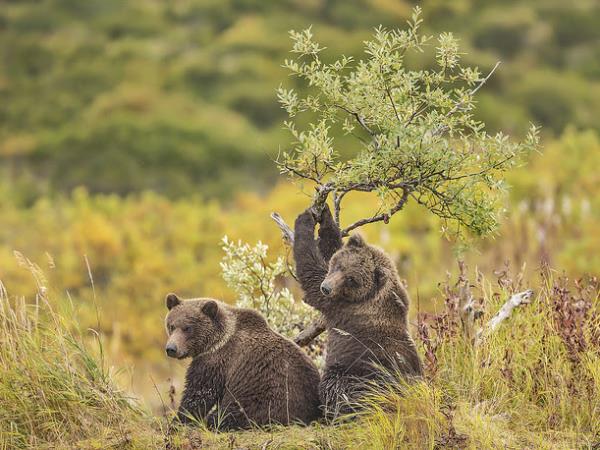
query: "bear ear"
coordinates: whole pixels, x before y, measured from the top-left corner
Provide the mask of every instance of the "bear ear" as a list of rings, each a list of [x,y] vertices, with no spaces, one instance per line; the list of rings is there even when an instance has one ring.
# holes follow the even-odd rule
[[[387,278],[388,279],[389,279],[391,275],[390,276],[389,270],[385,268],[377,267],[375,270],[375,283],[378,289],[382,287],[385,283]]]
[[[358,234],[352,234],[354,235],[350,236],[347,242],[347,246],[352,247],[363,247],[365,246],[365,242],[362,237]]]
[[[212,319],[214,319],[217,315],[218,310],[218,306],[216,302],[213,300],[208,300],[202,307],[202,312]]]
[[[182,302],[176,294],[172,293],[171,293],[167,295],[165,300],[168,310],[170,310],[176,306],[181,304]]]

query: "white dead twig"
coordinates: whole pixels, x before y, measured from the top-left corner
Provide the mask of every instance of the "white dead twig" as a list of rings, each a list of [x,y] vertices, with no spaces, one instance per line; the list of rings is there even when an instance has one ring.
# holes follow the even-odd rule
[[[512,295],[504,304],[493,318],[486,324],[484,328],[478,331],[477,336],[477,340],[479,340],[496,330],[501,323],[510,317],[514,309],[523,305],[530,304],[534,291],[530,289],[523,292]]]
[[[281,216],[276,212],[271,212],[271,218],[275,221],[277,225],[280,229],[282,233],[282,237],[285,243],[293,247],[294,241],[294,232],[287,224]]]

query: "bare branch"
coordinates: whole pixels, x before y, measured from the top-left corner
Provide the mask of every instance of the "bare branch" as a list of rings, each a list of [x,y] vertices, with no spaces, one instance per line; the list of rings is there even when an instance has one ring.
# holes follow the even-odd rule
[[[395,206],[388,213],[384,213],[373,216],[372,217],[359,220],[342,230],[342,236],[347,236],[349,232],[359,227],[367,224],[376,222],[381,221],[388,222],[390,217],[397,212],[401,210],[408,199],[409,195],[411,191],[409,188],[403,188],[403,194],[401,198]]]
[[[478,332],[477,339],[480,340],[498,328],[501,323],[510,317],[514,309],[523,305],[530,304],[534,291],[530,289],[523,292],[512,295],[505,303],[498,312],[486,325],[483,329]]]
[[[463,336],[467,341],[471,342],[475,333],[474,332],[475,310],[473,297],[471,293],[469,281],[466,275],[466,267],[463,261],[459,261],[459,269],[460,273],[459,278],[459,314],[463,330]]]
[[[281,216],[276,212],[272,212],[270,216],[276,223],[282,233],[282,237],[285,243],[293,247],[294,241],[294,232],[287,224]]]
[[[498,61],[493,68],[485,78],[480,82],[478,86],[471,91],[471,95],[474,95],[488,80],[493,74],[499,66],[501,63],[501,61]]]
[[[481,80],[479,84],[473,89],[468,93],[470,97],[474,96],[482,86],[486,83],[496,70],[499,66],[501,63],[501,61],[498,61],[493,68],[485,78]],[[464,103],[463,101],[456,103],[454,107],[447,113],[447,117],[453,114],[460,108],[461,108]]]
[[[337,191],[334,191],[334,219],[339,228],[340,224],[340,220],[341,202],[344,197],[349,191],[342,191],[342,192],[338,194]]]
[[[317,218],[320,216],[325,206],[326,201],[328,196],[334,189],[332,183],[328,183],[324,185],[320,185],[316,187],[316,194],[314,199],[312,208],[315,213]]]

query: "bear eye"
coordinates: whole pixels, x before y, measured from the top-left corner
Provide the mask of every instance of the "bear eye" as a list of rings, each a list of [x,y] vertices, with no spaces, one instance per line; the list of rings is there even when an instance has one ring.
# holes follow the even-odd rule
[[[175,328],[174,325],[169,325],[168,328],[169,333],[172,333],[173,332]]]
[[[184,333],[189,333],[191,330],[191,326],[187,325],[189,326],[184,326],[182,329]]]
[[[357,280],[353,277],[348,277],[347,280],[348,285],[353,288],[355,288],[359,287],[359,284]]]

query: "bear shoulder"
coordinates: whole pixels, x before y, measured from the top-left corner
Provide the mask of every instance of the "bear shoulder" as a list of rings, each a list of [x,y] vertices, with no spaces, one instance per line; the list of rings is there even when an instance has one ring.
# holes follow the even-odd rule
[[[246,308],[229,307],[229,309],[234,317],[235,317],[236,329],[242,331],[246,331],[254,333],[262,333],[272,331],[264,317],[258,312],[252,309]]]

